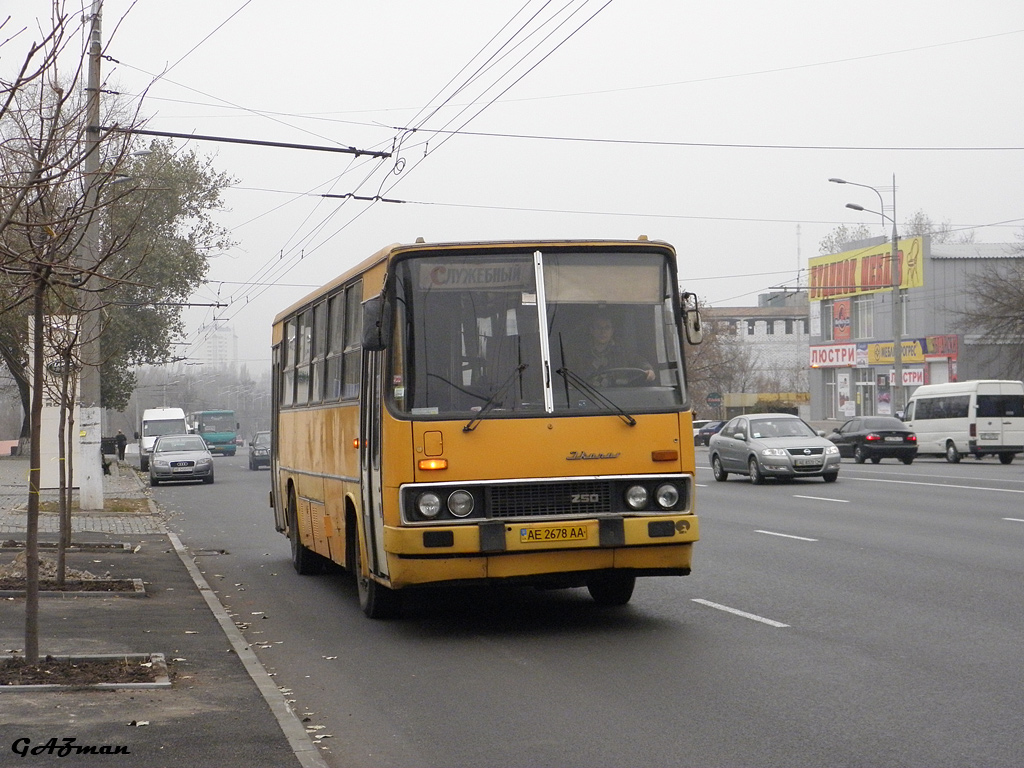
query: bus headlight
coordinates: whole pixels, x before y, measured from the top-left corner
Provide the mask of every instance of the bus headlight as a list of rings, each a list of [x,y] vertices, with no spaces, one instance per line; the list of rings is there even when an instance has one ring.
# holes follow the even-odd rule
[[[441,499],[436,493],[428,491],[420,494],[417,498],[416,503],[416,507],[417,511],[422,517],[430,519],[435,518],[439,513],[441,509]]]
[[[625,502],[631,509],[636,510],[644,509],[647,505],[649,497],[647,489],[641,485],[635,485],[628,487],[625,493]]]
[[[451,514],[456,517],[463,518],[469,515],[473,512],[475,504],[472,494],[464,490],[456,490],[448,498],[448,509]]]
[[[671,509],[677,505],[680,499],[680,493],[677,487],[671,483],[666,483],[659,486],[656,490],[656,500],[659,506],[664,509]]]

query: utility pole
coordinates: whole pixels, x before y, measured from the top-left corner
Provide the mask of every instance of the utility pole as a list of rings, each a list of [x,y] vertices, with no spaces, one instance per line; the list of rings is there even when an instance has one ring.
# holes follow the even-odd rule
[[[902,297],[901,292],[902,274],[898,248],[898,237],[896,219],[896,191],[895,174],[893,174],[893,201],[890,269],[891,269],[893,327],[894,347],[894,376],[891,385],[892,415],[896,416],[903,408],[902,321]]]
[[[99,235],[100,101],[101,24],[102,0],[93,0],[88,51],[88,79],[84,170],[86,187],[85,198],[87,217],[83,254],[77,258],[84,279],[79,293],[80,313],[80,357],[81,361],[79,422],[80,430],[79,502],[81,510],[102,510],[104,506],[101,443],[102,419],[100,366],[101,362],[98,284],[95,274],[98,265]]]

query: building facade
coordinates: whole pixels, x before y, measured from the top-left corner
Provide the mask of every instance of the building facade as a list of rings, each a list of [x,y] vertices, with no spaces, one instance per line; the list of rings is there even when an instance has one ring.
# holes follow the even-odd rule
[[[809,259],[810,340],[809,377],[812,420],[843,419],[859,415],[899,415],[911,392],[921,384],[981,378],[1002,378],[1004,351],[997,346],[982,344],[977,336],[963,330],[960,318],[972,299],[971,288],[984,270],[1024,258],[1020,248],[1009,244],[933,244],[928,236],[899,239],[895,287],[891,243],[883,238],[864,241],[844,252]],[[902,387],[896,387],[895,339],[900,339]]]

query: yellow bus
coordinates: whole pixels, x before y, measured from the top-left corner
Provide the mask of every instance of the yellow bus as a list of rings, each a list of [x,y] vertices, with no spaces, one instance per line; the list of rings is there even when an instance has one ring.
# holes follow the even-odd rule
[[[318,573],[331,561],[355,575],[361,608],[371,619],[397,615],[406,590],[419,586],[509,583],[551,588],[586,587],[599,605],[622,605],[630,600],[637,576],[688,575],[699,522],[694,513],[694,451],[684,363],[684,342],[699,343],[702,329],[694,295],[679,290],[674,247],[642,237],[637,240],[424,243],[388,246],[279,314],[273,324],[272,504],[276,528],[290,539],[293,565],[300,574]]]

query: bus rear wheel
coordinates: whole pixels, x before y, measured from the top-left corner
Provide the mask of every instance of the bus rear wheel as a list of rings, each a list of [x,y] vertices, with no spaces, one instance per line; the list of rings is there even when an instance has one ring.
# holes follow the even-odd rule
[[[591,577],[587,581],[587,589],[595,603],[604,606],[621,606],[628,603],[634,590],[636,579],[632,574],[614,573]]]
[[[361,549],[357,541],[355,547],[355,564],[354,573],[356,581],[360,607],[367,617],[373,619],[386,619],[396,617],[400,611],[400,595],[395,591],[377,582],[370,577],[368,570],[364,573]]]

